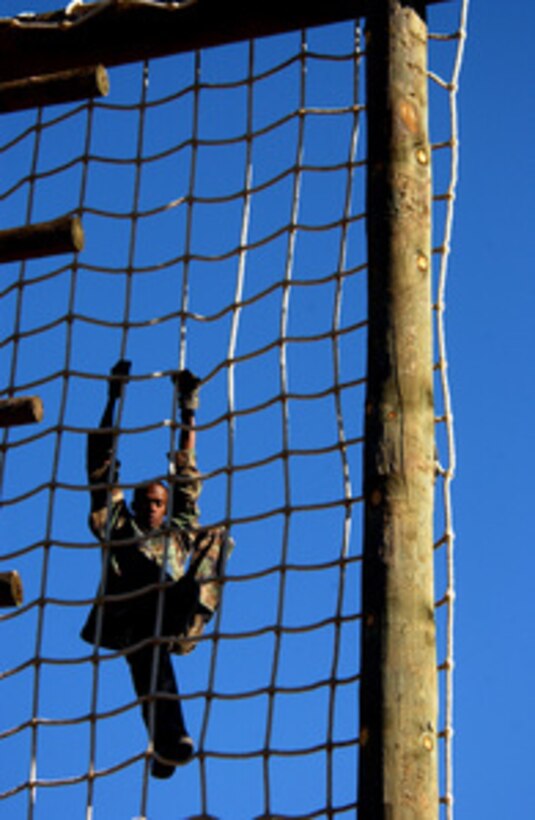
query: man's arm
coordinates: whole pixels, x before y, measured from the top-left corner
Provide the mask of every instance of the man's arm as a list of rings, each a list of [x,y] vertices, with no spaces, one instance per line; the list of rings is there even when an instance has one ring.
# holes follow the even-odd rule
[[[181,429],[179,449],[183,451],[195,450],[196,437],[195,424],[195,413],[199,405],[200,379],[188,370],[183,370],[179,372],[174,380],[177,386],[179,405],[181,413]]]
[[[117,482],[120,463],[114,455],[114,443],[117,433],[112,429],[114,426],[116,405],[121,396],[130,371],[131,362],[124,360],[119,360],[111,370],[111,376],[108,386],[108,398],[100,422],[99,429],[88,434],[86,459],[88,478],[91,488],[91,510],[92,514],[107,507],[107,495],[108,489],[105,484],[113,485]]]
[[[196,465],[195,448],[196,442],[195,413],[199,404],[199,392],[201,380],[188,370],[181,370],[173,377],[178,393],[178,398],[181,420],[181,427],[178,450],[175,452],[171,471],[175,478],[173,493],[172,517],[187,526],[197,522],[199,511],[196,503],[201,491],[200,475]]]

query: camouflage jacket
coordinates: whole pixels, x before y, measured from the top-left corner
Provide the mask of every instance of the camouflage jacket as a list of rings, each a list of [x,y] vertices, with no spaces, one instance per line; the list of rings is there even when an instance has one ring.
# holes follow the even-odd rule
[[[103,545],[104,573],[99,593],[105,596],[120,596],[157,582],[163,568],[164,580],[179,581],[191,566],[199,589],[197,608],[207,621],[218,606],[220,595],[220,578],[230,541],[223,527],[200,528],[198,501],[202,484],[193,451],[181,451],[176,454],[176,470],[170,489],[172,496],[171,520],[160,530],[147,533],[140,528],[126,503],[121,489],[115,484],[108,495],[104,483],[109,475],[110,462],[108,457],[95,459],[89,451],[88,467],[92,501],[89,522],[91,530]],[[109,648],[121,648],[135,643],[140,634],[130,625],[141,610],[135,598],[124,603],[112,598],[104,607],[103,625],[99,639],[100,645]],[[98,614],[95,605],[82,632],[82,638],[92,643],[96,643]],[[119,479],[116,471],[113,479]]]
[[[122,490],[116,486],[112,489],[110,503],[103,494],[92,493],[93,501],[89,521],[91,531],[104,544],[109,544],[111,569],[116,575],[126,574],[125,564],[128,560],[128,546],[136,548],[160,567],[165,564],[165,575],[175,581],[183,576],[189,554],[193,548],[198,530],[199,508],[197,503],[201,490],[200,474],[196,466],[195,455],[192,451],[181,451],[176,454],[176,471],[170,491],[172,495],[171,519],[169,525],[157,532],[145,533],[137,524],[124,499]],[[93,482],[101,477],[93,473],[89,478]]]

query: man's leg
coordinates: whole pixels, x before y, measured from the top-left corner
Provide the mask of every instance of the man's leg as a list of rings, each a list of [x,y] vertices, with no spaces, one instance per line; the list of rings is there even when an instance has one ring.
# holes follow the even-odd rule
[[[193,754],[193,744],[187,733],[181,705],[178,696],[178,688],[169,652],[164,645],[142,648],[126,656],[137,695],[141,698],[150,695],[153,661],[157,653],[156,681],[153,700],[144,701],[142,705],[143,718],[153,742],[155,752],[167,760],[174,761],[174,766],[153,760],[152,774],[159,777],[168,777],[172,775],[175,766],[188,762]],[[173,695],[173,698],[160,698],[159,694]]]

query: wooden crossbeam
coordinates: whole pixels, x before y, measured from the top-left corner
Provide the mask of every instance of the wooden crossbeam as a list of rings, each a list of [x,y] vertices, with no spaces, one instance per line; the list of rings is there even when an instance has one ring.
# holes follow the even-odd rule
[[[106,96],[109,92],[109,77],[103,65],[65,70],[57,73],[25,77],[21,79],[0,83],[0,113],[5,113],[38,107],[73,102],[90,98]]]
[[[102,64],[111,66],[310,27],[364,17],[372,0],[330,0],[318,3],[307,0],[271,0],[261,3],[238,0],[199,0],[179,8],[141,4],[135,0],[118,0],[99,9],[99,3],[79,5],[69,16],[63,11],[19,19],[0,19],[0,81],[59,71],[70,68]],[[430,3],[444,2],[448,0],[426,0]]]
[[[22,397],[12,398],[0,401],[0,428],[23,425],[40,422],[43,418],[44,413],[42,400],[35,395],[30,397]]]
[[[0,263],[9,262],[24,259],[38,258],[60,254],[78,252],[82,250],[84,245],[84,234],[81,219],[69,215],[48,222],[38,223],[6,230],[0,231]]]

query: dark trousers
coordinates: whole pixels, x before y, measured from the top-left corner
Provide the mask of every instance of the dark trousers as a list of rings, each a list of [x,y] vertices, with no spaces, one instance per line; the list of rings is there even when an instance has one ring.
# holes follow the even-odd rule
[[[121,573],[117,574],[110,565],[106,580],[104,603],[93,605],[80,636],[89,643],[112,649],[124,649],[156,635],[178,637],[186,631],[196,612],[202,609],[199,600],[199,585],[191,571],[175,583],[167,576],[163,579],[169,585],[159,591],[144,588],[162,581],[160,567],[137,550],[132,550],[127,556],[122,558]],[[133,597],[111,601],[107,596],[120,596],[126,593],[138,593]]]
[[[165,643],[143,647],[126,655],[135,690],[139,698],[152,695],[142,703],[143,718],[156,751],[166,758],[175,759],[179,756],[178,742],[182,736],[187,734],[182,708],[178,696],[178,687],[170,653]],[[198,604],[199,590],[198,584],[189,574],[161,592],[153,591],[142,598],[143,604],[138,607],[136,636],[137,640],[155,635],[160,594],[162,596],[161,625],[160,635],[178,636],[185,630]],[[151,691],[154,664],[155,676]],[[159,695],[173,695],[170,699]]]
[[[141,698],[151,695],[151,680],[153,673],[153,662],[156,662],[156,676],[152,699],[145,700],[142,704],[143,718],[156,751],[166,758],[176,759],[177,753],[177,744],[181,736],[187,734],[182,710],[178,695],[178,688],[169,651],[165,645],[155,646],[151,645],[137,650],[126,656],[136,693]],[[158,696],[162,694],[175,696],[169,699]]]
[[[106,592],[111,595],[140,592],[136,597],[102,603],[103,608],[99,638],[99,645],[112,649],[127,649],[155,635],[175,637],[184,633],[199,607],[199,585],[191,571],[174,583],[166,576],[167,588],[160,590],[143,590],[148,585],[158,583],[161,577],[161,569],[138,550],[119,551],[121,574],[116,576],[109,570]],[[175,759],[177,755],[176,747],[180,736],[187,734],[181,706],[178,697],[178,688],[169,651],[165,643],[157,645],[150,644],[125,655],[129,666],[135,690],[139,698],[150,698],[153,656],[156,664],[156,678],[151,699],[142,702],[143,717],[156,751],[166,758]],[[97,643],[98,606],[94,605],[82,631],[82,637],[90,643]],[[176,696],[170,699],[158,697],[159,693]]]

